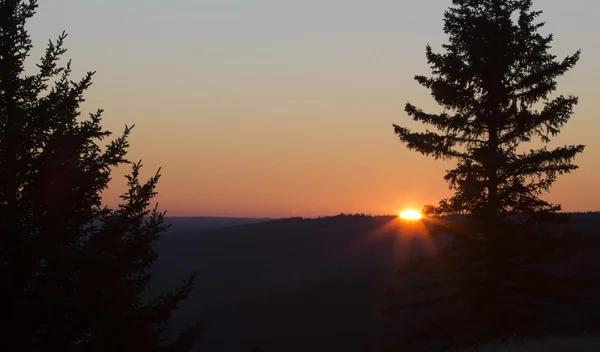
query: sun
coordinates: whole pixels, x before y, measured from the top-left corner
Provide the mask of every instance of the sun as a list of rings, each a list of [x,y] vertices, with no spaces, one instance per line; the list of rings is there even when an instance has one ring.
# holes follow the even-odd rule
[[[409,209],[402,211],[399,215],[399,216],[401,219],[410,220],[417,220],[422,219],[422,214],[419,212],[415,210],[411,209]]]

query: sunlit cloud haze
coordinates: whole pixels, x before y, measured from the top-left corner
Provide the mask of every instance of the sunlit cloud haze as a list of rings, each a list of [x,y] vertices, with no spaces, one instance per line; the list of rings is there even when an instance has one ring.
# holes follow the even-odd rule
[[[337,0],[290,1],[282,0],[187,0],[158,1],[154,0],[56,0],[42,2],[29,27],[34,45],[31,68],[43,52],[45,44],[66,29],[68,57],[73,60],[74,78],[80,78],[87,70],[97,71],[82,113],[105,109],[104,126],[117,134],[126,125],[136,124],[130,140],[130,160],[143,159],[146,178],[162,167],[158,201],[172,215],[229,216],[315,216],[345,213],[397,214],[399,209],[433,203],[450,194],[442,177],[449,165],[407,150],[393,133],[393,122],[420,129],[403,111],[406,101],[428,110],[439,111],[428,91],[413,80],[414,74],[429,74],[423,51],[428,42],[438,51],[444,40],[442,17],[451,0],[361,1]],[[598,93],[600,50],[598,46],[600,2],[593,0],[537,0],[534,5],[544,11],[545,30],[555,34],[554,53],[562,57],[582,48],[582,61],[559,82],[559,94],[577,94],[581,99],[573,117],[553,144],[587,144],[586,151],[575,161],[581,168],[571,175],[561,176],[546,199],[563,204],[564,211],[600,210],[600,143],[597,136],[600,127]],[[124,169],[119,169],[105,198],[113,206],[125,188]]]

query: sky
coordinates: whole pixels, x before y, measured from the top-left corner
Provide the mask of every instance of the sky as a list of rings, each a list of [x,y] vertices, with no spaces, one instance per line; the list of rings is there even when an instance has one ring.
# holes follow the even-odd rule
[[[441,162],[406,149],[393,132],[394,123],[418,130],[424,127],[411,121],[404,111],[406,101],[430,112],[440,111],[427,90],[412,80],[415,74],[430,75],[423,50],[428,42],[437,52],[447,39],[442,30],[443,13],[452,0],[382,0],[362,1],[340,0],[169,0],[57,0],[40,2],[37,15],[27,24],[34,44],[30,68],[42,54],[48,41],[57,37],[64,29],[68,33],[65,58],[72,60],[73,78],[81,77],[88,71],[96,71],[93,86],[88,90],[82,114],[104,109],[103,126],[117,135],[127,125],[136,124],[130,139],[129,160],[142,160],[146,179],[162,168],[156,201],[170,216],[311,217],[346,213],[393,214],[407,207],[421,208],[451,194],[443,179],[444,171],[452,167],[452,162]],[[543,10],[544,31],[555,35],[553,53],[561,58],[582,48],[581,62],[559,81],[558,94],[575,94],[581,99],[572,118],[551,145],[586,144],[586,151],[575,160],[581,169],[559,178],[545,200],[562,204],[564,211],[600,210],[600,154],[597,83],[600,79],[599,0],[536,0],[534,8]],[[115,170],[110,188],[103,194],[107,204],[115,206],[125,188],[126,166]]]

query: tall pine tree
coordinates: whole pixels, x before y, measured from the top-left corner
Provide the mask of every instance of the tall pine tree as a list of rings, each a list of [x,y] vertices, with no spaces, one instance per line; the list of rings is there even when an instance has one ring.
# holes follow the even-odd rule
[[[427,113],[407,102],[405,110],[412,119],[434,127],[438,131],[415,132],[394,124],[395,133],[408,148],[437,159],[456,160],[456,167],[447,171],[445,178],[454,194],[451,198],[441,200],[438,206],[426,206],[423,211],[432,216],[465,214],[465,221],[437,220],[435,231],[448,231],[453,234],[454,242],[435,257],[416,260],[401,270],[401,275],[414,275],[431,278],[428,283],[408,289],[421,297],[405,307],[441,305],[437,318],[407,333],[406,343],[445,339],[446,348],[478,347],[482,344],[534,335],[540,332],[538,322],[551,314],[549,307],[569,301],[575,289],[585,287],[586,282],[554,275],[550,267],[577,244],[578,237],[572,233],[553,231],[553,222],[567,220],[558,213],[560,205],[548,203],[539,197],[551,187],[557,176],[576,170],[573,158],[584,150],[583,144],[553,148],[543,147],[524,151],[523,145],[538,138],[544,145],[556,136],[571,116],[578,99],[573,96],[550,96],[557,88],[556,79],[573,67],[579,59],[579,51],[561,60],[549,52],[553,37],[538,32],[544,24],[536,21],[542,11],[533,11],[531,0],[453,0],[453,5],[444,14],[444,32],[450,37],[443,53],[435,53],[428,44],[426,54],[433,76],[415,76],[416,81],[430,90],[434,99],[444,110],[438,114]],[[395,295],[407,292],[406,288],[389,291]]]
[[[91,85],[92,71],[79,81],[72,81],[70,65],[61,66],[59,62],[64,53],[64,33],[54,42],[49,43],[35,74],[25,74],[24,63],[32,46],[25,25],[38,8],[35,0],[0,0],[0,307],[2,326],[0,330],[0,350],[38,351],[43,350],[73,351],[187,351],[191,348],[201,328],[200,324],[190,327],[174,341],[163,341],[162,334],[173,312],[192,290],[193,275],[178,288],[150,300],[140,298],[152,279],[148,271],[157,257],[152,245],[165,229],[164,213],[149,208],[159,177],[158,173],[145,183],[139,179],[140,163],[133,164],[133,171],[127,178],[128,190],[122,197],[122,204],[113,210],[101,204],[101,192],[107,189],[112,168],[126,163],[127,139],[131,129],[127,127],[121,136],[104,145],[99,144],[112,134],[101,127],[101,110],[84,118],[78,112],[85,91]]]

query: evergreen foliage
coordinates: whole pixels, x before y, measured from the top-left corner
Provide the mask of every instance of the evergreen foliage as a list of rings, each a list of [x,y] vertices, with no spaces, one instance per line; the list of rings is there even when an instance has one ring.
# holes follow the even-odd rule
[[[126,127],[121,136],[101,145],[112,133],[101,128],[102,109],[83,119],[79,111],[84,92],[91,86],[93,72],[89,72],[80,81],[71,81],[70,62],[61,67],[60,60],[66,52],[64,46],[65,34],[50,42],[34,74],[26,74],[24,64],[33,45],[24,25],[36,13],[36,0],[0,0],[0,299],[3,327],[0,331],[0,350],[113,351],[189,351],[200,333],[201,323],[182,332],[175,341],[164,341],[162,335],[173,311],[187,298],[193,285],[194,274],[172,291],[149,300],[140,298],[152,280],[148,271],[157,257],[152,245],[166,229],[163,213],[150,206],[160,174],[156,174],[145,183],[140,180],[141,163],[132,163],[132,173],[127,176],[128,191],[123,195],[121,204],[114,210],[102,205],[101,196],[111,179],[111,170],[121,164],[131,164],[126,158],[130,127]]]
[[[416,287],[390,290],[393,295],[417,294],[419,298],[408,304],[397,304],[394,309],[440,305],[437,318],[407,333],[406,347],[434,340],[444,341],[443,347],[447,349],[475,348],[484,344],[541,334],[538,323],[551,314],[557,303],[568,303],[579,289],[589,286],[590,282],[554,275],[550,268],[579,244],[578,234],[553,231],[551,224],[569,220],[559,214],[560,206],[543,200],[539,197],[549,189],[558,176],[578,169],[573,163],[575,156],[584,150],[584,145],[570,145],[550,149],[545,147],[523,151],[523,145],[537,139],[546,145],[570,119],[577,101],[575,96],[551,95],[557,88],[556,79],[573,67],[580,58],[580,50],[560,60],[549,52],[553,37],[539,32],[544,23],[536,21],[542,12],[533,10],[531,0],[453,0],[453,5],[444,14],[444,30],[450,41],[443,46],[445,53],[435,53],[430,46],[426,46],[426,56],[433,76],[416,76],[414,80],[430,90],[434,99],[444,110],[438,114],[427,113],[407,102],[405,110],[413,120],[434,127],[438,131],[415,132],[394,124],[395,133],[408,148],[437,159],[456,160],[456,167],[447,171],[445,178],[454,195],[435,206],[425,206],[423,212],[430,216],[440,216],[432,233],[447,231],[453,235],[453,243],[436,257],[417,259],[401,270],[401,276],[414,275],[431,278],[426,284]],[[443,215],[464,214],[465,220],[442,220]]]

